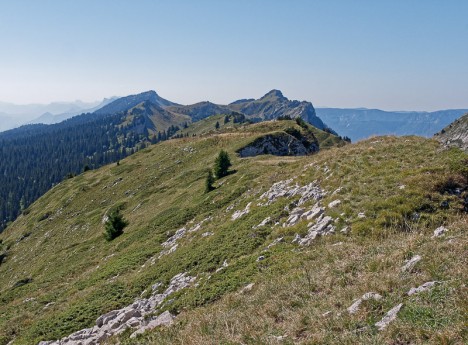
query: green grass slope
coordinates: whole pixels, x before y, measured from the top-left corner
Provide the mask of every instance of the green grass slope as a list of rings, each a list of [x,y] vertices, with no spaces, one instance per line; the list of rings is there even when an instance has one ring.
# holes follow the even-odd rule
[[[131,303],[156,282],[166,285],[175,274],[186,272],[197,277],[197,284],[174,294],[161,308],[178,315],[174,326],[131,339],[128,332],[108,342],[127,344],[179,344],[340,343],[379,343],[399,340],[414,343],[462,343],[466,305],[466,215],[461,212],[460,196],[445,193],[455,186],[466,188],[468,156],[459,150],[442,151],[435,141],[414,137],[384,137],[322,151],[313,156],[299,157],[260,156],[241,160],[234,152],[261,135],[295,124],[287,121],[275,121],[242,127],[216,134],[167,141],[143,150],[122,161],[62,182],[37,201],[0,236],[0,344],[35,344],[41,340],[58,339],[80,329],[92,326],[99,315]],[[340,198],[340,205],[327,208],[326,214],[332,216],[338,229],[348,226],[352,231],[319,238],[308,248],[291,243],[295,235],[307,233],[307,221],[291,227],[273,226],[255,227],[268,216],[282,224],[287,218],[286,208],[294,199],[281,198],[267,206],[259,206],[259,196],[277,182],[292,178],[301,186],[316,180],[327,193],[323,205]],[[230,153],[233,173],[216,182],[214,192],[204,193],[206,172],[222,148]],[[105,214],[118,207],[129,224],[123,235],[108,243],[103,236]],[[179,240],[177,249],[158,258],[164,249],[162,244],[180,228],[202,222],[201,229],[187,234]],[[401,301],[405,304],[397,319],[384,332],[378,332],[373,325],[392,307]],[[379,292],[384,298],[377,302],[365,302],[357,315],[347,315],[346,308],[367,291]],[[409,298],[404,292],[429,280],[442,281],[433,290]],[[413,272],[403,274],[400,269],[404,261],[416,254],[423,256]],[[432,231],[442,224],[450,229],[445,237],[431,239]],[[232,214],[251,202],[250,213],[232,221]],[[265,251],[265,247],[280,236],[285,240]],[[240,289],[254,281],[252,291],[239,293]],[[449,201],[449,208],[440,208],[442,201]],[[226,260],[228,266],[218,271]]]

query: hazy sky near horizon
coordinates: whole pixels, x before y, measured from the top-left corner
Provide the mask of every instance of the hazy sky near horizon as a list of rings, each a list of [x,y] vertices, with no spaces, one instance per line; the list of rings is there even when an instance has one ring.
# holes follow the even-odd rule
[[[80,0],[0,1],[0,101],[22,104],[77,100],[92,101],[115,95],[121,96],[153,89],[165,98],[183,104],[207,100],[218,103],[227,103],[240,98],[258,98],[273,88],[280,89],[290,99],[309,100],[316,106],[377,108],[389,110],[431,110],[451,108],[468,108],[468,1],[464,0],[354,0],[282,0],[138,0]]]

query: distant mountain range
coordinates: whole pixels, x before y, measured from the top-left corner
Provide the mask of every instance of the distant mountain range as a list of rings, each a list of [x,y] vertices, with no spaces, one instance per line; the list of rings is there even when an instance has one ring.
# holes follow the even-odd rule
[[[6,130],[11,129],[16,127],[21,124],[18,122],[18,118],[16,118],[6,113],[0,113],[0,132]]]
[[[100,114],[127,111],[141,102],[146,101],[163,109],[174,116],[178,117],[179,124],[181,118],[185,118],[187,122],[195,122],[210,116],[218,114],[228,114],[232,112],[241,113],[254,122],[274,119],[280,117],[302,118],[319,129],[327,129],[344,137],[348,137],[355,141],[367,138],[374,135],[415,135],[430,137],[468,111],[467,109],[456,109],[431,112],[405,111],[396,112],[362,108],[354,109],[326,108],[316,108],[309,102],[305,101],[289,100],[278,90],[272,90],[258,99],[241,99],[226,105],[217,104],[206,101],[188,105],[179,105],[162,98],[154,90],[121,98],[95,112]]]
[[[239,100],[226,105],[220,105],[205,101],[189,105],[180,105],[162,98],[154,91],[148,91],[140,94],[123,97],[103,107],[95,112],[97,114],[109,114],[127,111],[140,104],[146,102],[165,110],[176,117],[184,117],[190,122],[194,122],[205,118],[209,116],[220,114],[229,114],[233,112],[237,112],[241,113],[254,122],[275,119],[279,117],[288,117],[295,118],[300,117],[311,124],[320,129],[325,129],[326,127],[322,120],[316,116],[315,110],[311,102],[291,100],[283,96],[280,90],[272,90],[258,99],[249,99]]]
[[[104,107],[118,99],[118,97],[113,97],[109,98],[106,98],[101,102],[95,106],[88,108],[82,108],[71,111],[66,112],[57,114],[52,114],[51,112],[47,112],[43,114],[39,117],[28,122],[30,124],[53,124],[61,122],[70,118],[74,116],[79,115],[83,113],[92,113]]]
[[[28,116],[38,116],[46,112],[50,112],[56,114],[68,112],[77,111],[90,108],[97,106],[101,102],[83,102],[78,100],[73,102],[55,102],[47,104],[29,104],[21,105],[10,103],[4,102],[0,102],[0,112],[11,115]]]
[[[244,114],[252,121],[260,121],[285,116],[293,118],[300,117],[307,121],[319,129],[332,128],[334,132],[350,138],[354,141],[360,140],[375,135],[415,135],[430,137],[464,114],[468,109],[453,109],[430,112],[416,111],[385,111],[377,109],[357,108],[316,108],[309,102],[305,101],[289,100],[278,90],[272,90],[258,99],[240,99],[226,105],[221,105],[206,101],[188,105],[181,105],[163,98],[154,91],[149,91],[138,94],[119,98],[115,97],[107,98],[100,102],[85,103],[80,101],[72,102],[57,102],[46,105],[38,104],[22,105],[0,102],[0,132],[26,124],[55,124],[83,113],[110,114],[127,111],[143,102],[148,102],[166,111],[166,123],[169,112],[178,119],[174,122],[180,123],[181,117],[190,123],[217,114],[236,112]]]
[[[401,111],[400,112],[384,111],[376,109],[367,109],[363,108],[355,109],[323,108],[316,108],[317,115],[328,125],[341,135],[346,136],[355,141],[367,138],[374,135],[416,135],[426,137],[431,137],[437,132],[468,111],[467,109],[442,110],[433,112]]]
[[[116,96],[99,102],[84,102],[80,101],[68,102],[56,102],[48,104],[32,104],[20,105],[4,102],[0,102],[0,132],[26,124],[42,123],[47,124],[51,124],[60,122],[77,115],[84,113],[94,112],[101,107],[117,99]]]

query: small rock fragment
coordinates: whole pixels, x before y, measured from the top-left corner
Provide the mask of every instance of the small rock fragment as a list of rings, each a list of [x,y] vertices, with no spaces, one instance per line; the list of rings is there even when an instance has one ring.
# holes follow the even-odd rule
[[[436,228],[434,231],[432,238],[436,238],[441,236],[446,232],[449,230],[443,226],[439,226],[441,227]]]
[[[244,210],[239,210],[234,212],[231,218],[232,220],[236,220],[244,215],[249,213],[250,211],[251,202],[249,202],[246,206]]]
[[[332,208],[337,206],[341,204],[341,200],[335,200],[331,202],[328,205],[329,208]]]
[[[302,239],[299,242],[300,245],[310,245],[314,239],[318,236],[329,234],[334,232],[334,226],[330,225],[333,219],[329,215],[324,217],[320,217],[315,224],[310,224],[307,235]]]
[[[287,335],[284,335],[280,336],[272,336],[270,337],[277,341],[282,341],[286,339],[287,337]]]
[[[420,255],[415,255],[415,256],[411,258],[412,259],[406,261],[405,265],[401,267],[401,271],[404,272],[411,271],[413,268],[422,258]]]
[[[362,297],[357,300],[349,307],[347,309],[350,314],[352,314],[356,313],[359,309],[359,308],[363,301],[369,300],[370,299],[379,300],[383,297],[379,294],[374,292],[367,292],[369,293],[365,293]]]
[[[222,265],[222,266],[217,269],[216,270],[215,272],[217,273],[221,271],[230,265],[228,264],[227,260],[224,260],[223,264]]]
[[[340,193],[343,188],[344,187],[340,187],[336,189],[332,194],[333,195]]]
[[[411,288],[407,294],[408,294],[408,296],[429,290],[430,289],[436,284],[439,282],[437,281],[430,281],[432,282],[427,282],[423,284],[416,288]]]
[[[282,237],[280,237],[276,239],[271,243],[267,246],[265,250],[267,250],[276,245],[282,242],[283,242],[284,238]]]
[[[291,243],[297,243],[299,244],[302,238],[299,234],[296,234],[294,238]]]
[[[387,312],[387,313],[382,319],[382,320],[376,323],[375,326],[381,331],[387,327],[390,323],[396,319],[398,313],[403,305],[402,303],[401,303],[396,306]]]
[[[283,225],[283,227],[288,227],[296,225],[300,220],[301,218],[301,214],[296,213],[292,213],[288,218],[286,222]]]
[[[271,221],[271,217],[266,217],[268,218],[265,218],[262,222],[255,226],[253,226],[253,230],[254,229],[265,226]]]
[[[245,287],[241,289],[240,293],[243,293],[250,292],[253,288],[255,284],[253,283],[251,283],[245,286]]]
[[[302,214],[301,218],[305,219],[309,221],[313,219],[322,215],[325,210],[322,206],[321,208],[318,203],[317,203],[311,210],[307,211],[303,214]]]

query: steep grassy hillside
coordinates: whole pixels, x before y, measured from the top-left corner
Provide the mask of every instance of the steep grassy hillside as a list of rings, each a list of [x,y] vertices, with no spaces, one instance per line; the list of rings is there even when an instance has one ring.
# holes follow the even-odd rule
[[[0,236],[0,344],[34,344],[42,340],[59,339],[77,330],[94,325],[97,317],[114,309],[129,305],[139,296],[147,297],[152,291],[164,291],[173,276],[185,272],[196,279],[194,284],[173,294],[155,310],[156,315],[166,310],[176,315],[175,324],[131,339],[129,330],[107,342],[127,344],[180,343],[202,344],[317,343],[400,343],[462,343],[466,305],[466,221],[458,189],[465,190],[467,182],[467,155],[458,150],[442,151],[435,141],[414,137],[384,137],[322,151],[315,155],[302,157],[259,156],[241,159],[234,152],[264,134],[295,125],[293,121],[274,121],[236,128],[219,134],[173,140],[152,146],[122,161],[62,182],[37,201]],[[328,226],[330,236],[317,237],[308,247],[291,242],[298,236],[307,239],[309,221],[293,219],[299,207],[307,209],[320,204],[333,222]],[[233,164],[231,174],[215,182],[215,191],[204,193],[206,169],[211,167],[220,149],[228,150]],[[109,243],[103,237],[105,216],[117,207],[129,223],[122,235]],[[396,320],[381,333],[373,325],[391,308],[400,303],[404,304]],[[384,296],[379,301],[365,301],[357,314],[349,315],[345,309],[369,290]],[[440,282],[429,292],[406,296],[407,290],[433,280]],[[400,267],[416,254],[423,257],[414,268],[402,273]],[[431,238],[432,232],[443,224],[450,230],[441,237]]]
[[[24,210],[54,185],[69,176],[78,174],[86,168],[95,169],[103,165],[116,162],[127,155],[147,146],[173,137],[179,129],[186,128],[188,124],[219,114],[231,114],[235,108],[247,112],[236,115],[254,121],[273,119],[286,116],[305,119],[317,127],[324,129],[323,123],[316,116],[312,104],[308,102],[289,101],[278,91],[272,91],[265,97],[254,102],[237,102],[231,106],[222,106],[207,102],[186,106],[179,105],[162,98],[154,91],[148,91],[139,94],[126,96],[105,104],[93,113],[82,114],[62,122],[51,125],[27,125],[0,134],[0,212],[0,232]],[[334,133],[330,128],[326,131]]]
[[[127,111],[126,124],[136,120],[140,120],[142,129],[144,128],[154,133],[166,131],[172,126],[182,126],[191,122],[191,118],[190,117],[169,112],[157,105],[148,101],[144,101]]]

